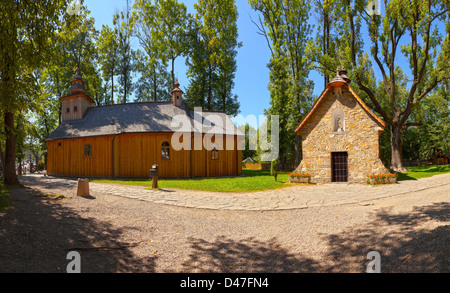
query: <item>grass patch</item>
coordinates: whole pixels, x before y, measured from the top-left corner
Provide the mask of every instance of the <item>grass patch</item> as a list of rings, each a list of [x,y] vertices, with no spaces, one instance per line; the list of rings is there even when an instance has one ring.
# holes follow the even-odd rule
[[[407,168],[409,172],[405,173],[398,173],[398,177],[397,179],[398,181],[407,180],[416,180],[422,178],[430,177],[435,175],[447,173],[450,173],[450,165],[433,165],[429,166],[409,166],[405,168]]]
[[[0,210],[5,210],[12,209],[12,206],[10,205],[9,192],[8,188],[5,185],[1,179],[0,180]]]
[[[288,176],[289,172],[282,172],[278,173],[277,181],[275,181],[273,176],[270,175],[270,171],[262,170],[257,170],[243,169],[243,174],[246,176],[222,178],[204,178],[182,179],[170,179],[166,180],[162,179],[158,181],[159,188],[168,188],[194,190],[225,192],[243,192],[260,191],[281,188],[291,186],[288,181]],[[128,180],[93,180],[93,182],[104,183],[112,183],[128,185],[132,185],[147,186],[151,188],[152,182],[151,180],[139,180],[130,179]]]

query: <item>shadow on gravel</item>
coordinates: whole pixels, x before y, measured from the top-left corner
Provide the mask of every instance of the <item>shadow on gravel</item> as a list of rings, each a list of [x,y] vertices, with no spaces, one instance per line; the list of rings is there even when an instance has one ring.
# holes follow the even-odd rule
[[[450,205],[447,201],[423,207],[416,207],[413,211],[402,214],[395,214],[388,209],[383,209],[375,213],[368,227],[353,230],[340,234],[332,235],[327,237],[331,252],[328,257],[336,263],[330,267],[331,271],[343,272],[348,271],[365,272],[366,266],[370,261],[365,258],[370,251],[378,251],[381,256],[381,272],[390,273],[396,272],[400,273],[441,272],[439,273],[450,272],[450,226],[442,224],[450,220]]]
[[[309,256],[290,253],[288,249],[282,247],[275,237],[265,243],[253,238],[245,239],[238,241],[222,236],[211,242],[201,239],[193,238],[189,239],[191,248],[189,259],[183,264],[184,272],[206,273],[210,272],[241,273],[285,273],[312,272],[345,273],[349,272],[364,273],[369,262],[366,255],[371,251],[378,251],[381,256],[381,272],[449,272],[450,249],[449,244],[450,227],[441,223],[449,221],[450,205],[447,201],[433,205],[417,208],[410,212],[403,214],[395,214],[391,211],[385,209],[377,211],[373,216],[373,220],[363,228],[348,229],[342,233],[322,236],[328,245],[330,250],[325,256],[323,262],[317,262],[315,255]],[[431,221],[432,226],[427,228]]]
[[[214,242],[210,242],[200,239],[190,238],[192,251],[191,249],[190,259],[183,264],[183,272],[196,273],[262,273],[266,272],[287,273],[305,272],[312,271],[321,271],[320,265],[314,261],[306,257],[302,258],[288,252],[288,250],[280,245],[274,237],[267,242],[262,242],[253,238],[244,239],[238,242],[223,236],[217,238]]]
[[[154,272],[156,256],[141,258],[136,258],[129,250],[130,243],[124,243],[119,240],[121,235],[125,232],[127,228],[118,229],[111,226],[108,222],[97,219],[80,217],[76,211],[63,207],[53,200],[28,188],[17,187],[11,190],[11,201],[13,209],[0,213],[0,272],[20,272],[34,273],[39,272],[44,273],[60,272],[65,273],[67,266],[72,259],[67,260],[68,251],[79,251],[81,258],[81,273],[108,272],[132,272],[137,271]]]

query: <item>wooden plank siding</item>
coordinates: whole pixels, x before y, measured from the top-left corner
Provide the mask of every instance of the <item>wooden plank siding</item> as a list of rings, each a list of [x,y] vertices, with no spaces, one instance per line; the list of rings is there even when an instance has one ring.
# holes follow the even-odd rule
[[[149,170],[153,164],[159,164],[159,177],[204,177],[242,174],[242,151],[219,149],[219,156],[217,160],[212,160],[211,151],[204,150],[186,150],[174,151],[171,144],[172,133],[128,133],[112,136],[82,138],[48,141],[47,146],[48,151],[47,174],[63,176],[108,177],[149,177]],[[162,145],[165,141],[170,144],[170,160],[162,159]],[[223,147],[227,146],[225,136],[216,136],[213,142],[218,144],[223,139]],[[92,145],[92,156],[85,156],[85,145]],[[235,149],[238,141],[236,137],[230,137]]]
[[[108,177],[112,176],[112,142],[113,136],[107,136],[103,137],[97,137],[70,139],[64,140],[50,141],[47,143],[48,149],[47,173],[52,175],[75,176],[98,177]],[[92,155],[90,156],[85,156],[85,145],[91,145]]]

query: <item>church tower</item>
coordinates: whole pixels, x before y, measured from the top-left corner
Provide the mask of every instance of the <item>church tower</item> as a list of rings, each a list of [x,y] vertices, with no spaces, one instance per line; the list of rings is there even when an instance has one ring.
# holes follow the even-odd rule
[[[68,121],[79,120],[83,119],[86,110],[94,104],[94,101],[86,95],[84,87],[84,83],[81,77],[79,68],[76,68],[76,72],[71,82],[70,94],[68,96],[60,98],[61,104],[61,114],[62,122]]]
[[[180,89],[179,88],[180,84],[178,83],[178,79],[176,79],[175,87],[173,91],[172,90],[173,101],[173,105],[180,107],[182,103],[182,97],[183,91]]]

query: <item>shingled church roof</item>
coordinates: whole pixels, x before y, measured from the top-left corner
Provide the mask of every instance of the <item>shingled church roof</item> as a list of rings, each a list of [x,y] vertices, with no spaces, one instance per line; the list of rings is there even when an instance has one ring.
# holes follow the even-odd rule
[[[104,136],[115,135],[122,133],[141,133],[172,132],[204,133],[224,135],[234,135],[243,136],[231,120],[228,115],[222,112],[203,111],[194,113],[194,111],[188,108],[184,102],[179,108],[170,102],[144,102],[140,103],[119,104],[107,106],[93,107],[88,109],[83,119],[70,121],[62,122],[57,129],[50,134],[47,140],[55,140],[86,137]],[[179,123],[173,122],[173,118],[177,116],[183,119],[177,121],[183,121],[186,123]]]

